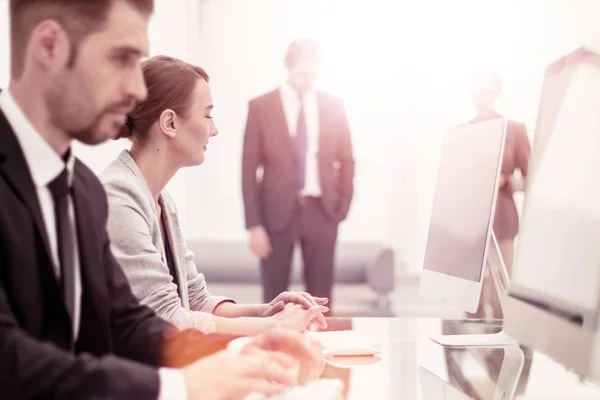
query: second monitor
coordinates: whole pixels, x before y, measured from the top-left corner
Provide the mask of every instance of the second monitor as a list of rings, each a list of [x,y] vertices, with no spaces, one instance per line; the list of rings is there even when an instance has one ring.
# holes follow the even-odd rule
[[[490,247],[495,206],[503,154],[506,125],[506,119],[500,118],[480,123],[460,126],[452,129],[445,134],[439,166],[420,287],[420,296],[440,301],[463,311],[474,313],[478,308],[487,256]]]

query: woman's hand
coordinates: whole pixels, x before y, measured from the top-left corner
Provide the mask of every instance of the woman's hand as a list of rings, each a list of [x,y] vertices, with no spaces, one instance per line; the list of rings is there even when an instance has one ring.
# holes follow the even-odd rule
[[[499,184],[499,190],[511,192],[513,191],[512,178],[512,176],[507,176],[503,174],[500,175]]]
[[[274,327],[290,329],[296,332],[301,332],[306,330],[312,322],[316,323],[320,328],[325,329],[327,326],[326,320],[323,314],[329,311],[329,308],[322,306],[316,306],[306,309],[303,306],[295,304],[287,304],[283,310],[274,315],[269,318]]]
[[[325,298],[314,297],[308,293],[304,292],[289,292],[285,291],[279,295],[269,303],[265,305],[262,316],[267,317],[273,316],[283,310],[287,303],[291,303],[300,305],[307,309],[317,306],[324,306],[328,303],[329,299]]]

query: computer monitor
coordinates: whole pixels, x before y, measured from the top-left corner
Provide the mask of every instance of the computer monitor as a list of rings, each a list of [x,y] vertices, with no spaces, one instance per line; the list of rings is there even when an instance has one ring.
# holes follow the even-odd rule
[[[506,119],[500,118],[474,124],[464,125],[450,129],[444,136],[439,166],[420,287],[420,296],[442,302],[467,312],[476,312],[482,287],[483,273],[489,247],[504,145],[506,126]]]
[[[581,48],[548,65],[545,73],[539,112],[528,174],[524,206],[509,295],[504,306],[504,332],[523,344],[541,351],[584,376],[600,380],[600,341],[598,333],[598,318],[600,311],[600,52],[587,48]]]

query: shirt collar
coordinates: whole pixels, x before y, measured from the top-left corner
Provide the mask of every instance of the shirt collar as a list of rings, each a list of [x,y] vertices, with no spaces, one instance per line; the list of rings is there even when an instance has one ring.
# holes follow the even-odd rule
[[[292,87],[288,80],[285,80],[282,84],[280,89],[284,96],[288,99],[294,99],[298,100],[300,98],[299,94],[296,90],[296,89]],[[315,89],[310,89],[301,97],[304,99],[314,96],[316,92]]]
[[[498,118],[502,118],[500,117],[502,116],[495,111],[492,111],[488,113],[483,115],[477,115],[470,121],[473,123],[481,122],[490,120]]]
[[[27,118],[8,89],[0,92],[0,107],[4,113],[16,136],[24,155],[34,182],[37,187],[45,187],[51,182],[67,167],[69,178],[69,183],[72,183],[73,173],[75,158],[71,149],[66,163],[62,158],[43,138]]]

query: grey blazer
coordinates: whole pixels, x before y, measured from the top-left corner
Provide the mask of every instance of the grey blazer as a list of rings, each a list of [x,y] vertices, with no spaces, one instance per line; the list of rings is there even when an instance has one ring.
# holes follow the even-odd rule
[[[175,203],[164,189],[159,198],[163,216],[177,274],[177,282],[174,282],[166,263],[166,255],[161,232],[161,227],[152,195],[140,170],[128,151],[123,151],[116,160],[112,162],[100,176],[107,193],[109,207],[108,230],[113,253],[128,278],[133,291],[141,303],[153,309],[157,315],[169,321],[180,328],[196,328],[208,333],[215,330],[214,318],[211,313],[217,305],[224,301],[234,301],[227,298],[210,295],[203,275],[197,271],[194,261],[194,255],[187,247],[178,220]]]

